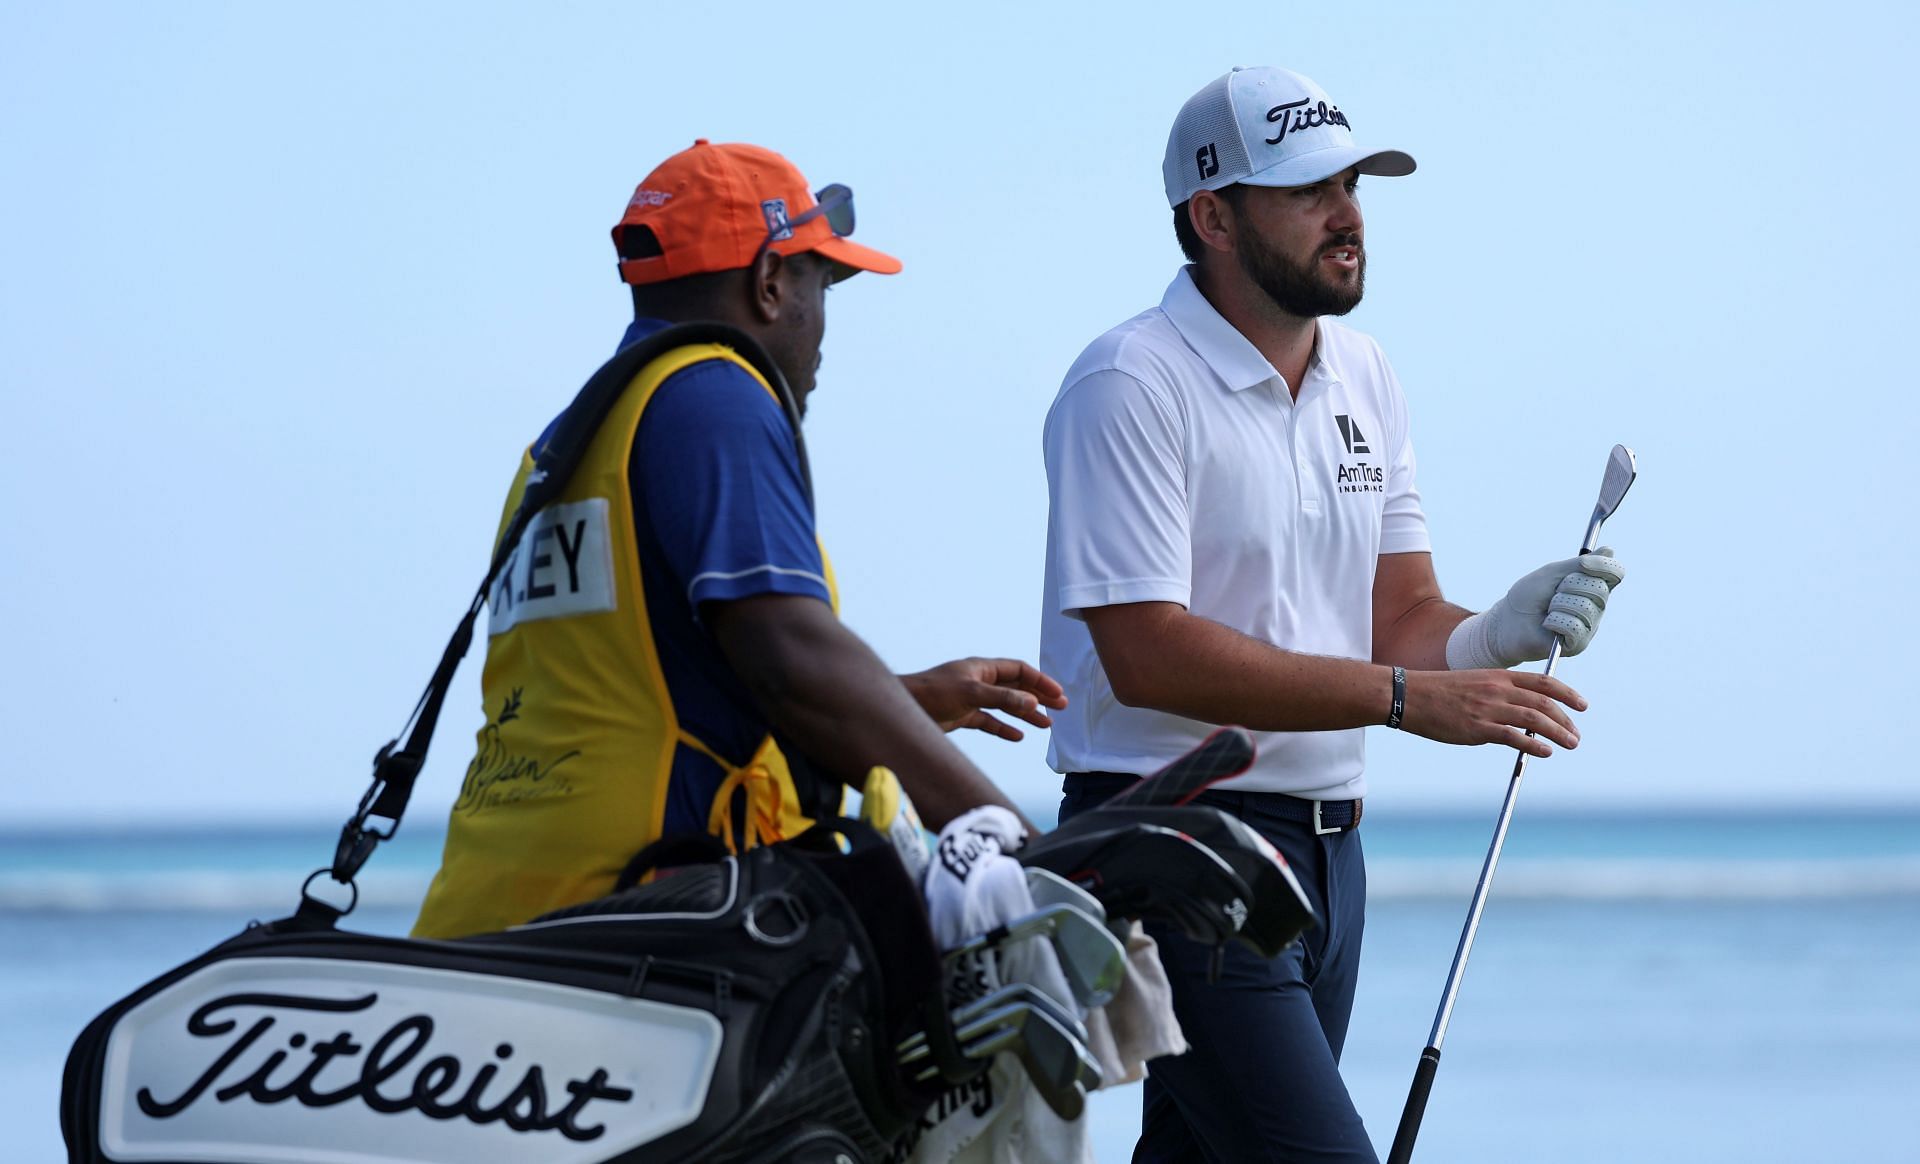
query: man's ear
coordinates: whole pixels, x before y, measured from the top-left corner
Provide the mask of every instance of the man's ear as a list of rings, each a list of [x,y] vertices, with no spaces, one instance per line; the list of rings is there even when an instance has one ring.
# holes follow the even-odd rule
[[[787,264],[786,256],[769,248],[762,252],[748,272],[748,286],[749,306],[753,318],[762,323],[770,324],[778,321],[785,301],[782,273]]]
[[[1194,193],[1188,201],[1189,221],[1197,238],[1208,249],[1224,253],[1232,253],[1237,225],[1232,205],[1215,191],[1201,190]]]

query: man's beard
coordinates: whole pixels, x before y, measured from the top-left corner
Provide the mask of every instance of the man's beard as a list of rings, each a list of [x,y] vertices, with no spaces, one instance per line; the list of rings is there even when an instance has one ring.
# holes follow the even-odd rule
[[[1236,248],[1237,259],[1245,274],[1262,289],[1279,309],[1298,318],[1345,315],[1358,305],[1363,295],[1366,259],[1358,235],[1341,235],[1324,244],[1305,265],[1297,264],[1271,248],[1254,233],[1242,233]],[[1353,249],[1359,263],[1351,286],[1334,284],[1320,274],[1317,262],[1326,251],[1345,246]]]

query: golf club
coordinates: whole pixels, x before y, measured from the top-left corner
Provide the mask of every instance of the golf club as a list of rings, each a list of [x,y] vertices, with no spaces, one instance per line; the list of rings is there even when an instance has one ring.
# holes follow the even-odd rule
[[[1491,843],[1472,897],[1468,917],[1456,950],[1427,1047],[1423,1050],[1390,1153],[1387,1164],[1409,1164],[1434,1077],[1464,968],[1472,946],[1511,819],[1529,754],[1521,751],[1517,758]],[[1596,548],[1603,523],[1615,512],[1638,472],[1633,451],[1616,443],[1610,454],[1599,495],[1579,551],[1588,554]],[[1562,651],[1562,641],[1556,636],[1546,659],[1543,674],[1551,676]]]
[[[1037,907],[1053,904],[1069,904],[1085,913],[1104,921],[1109,932],[1121,943],[1124,952],[1133,927],[1138,923],[1132,919],[1117,917],[1109,918],[1101,902],[1082,887],[1051,871],[1035,866],[1026,869],[1029,890]]]
[[[1125,947],[1104,925],[1104,909],[1091,916],[1068,904],[1048,905],[977,936],[942,955],[950,965],[964,957],[991,950],[997,957],[1008,942],[1043,935],[1050,939],[1076,1002],[1085,1009],[1105,1005],[1117,990],[1126,971]]]
[[[1083,1030],[1079,1022],[1046,992],[1030,983],[1020,982],[1002,986],[951,1010],[949,1017],[957,1043],[964,1053],[986,1035],[1004,1023],[1000,1011],[1014,1007],[1043,1008],[1056,1017],[1068,1030]],[[926,1060],[932,1054],[924,1032],[915,1032],[897,1044],[898,1061],[905,1067]],[[931,1078],[930,1074],[923,1072],[921,1078]]]
[[[963,1054],[970,1058],[984,1057],[973,1053],[974,1045],[983,1038],[1016,1021],[1016,1011],[1031,1007],[1027,997],[1012,988],[1001,988],[951,1012],[955,1038]],[[916,1032],[898,1046],[898,1062],[905,1068],[924,1062],[932,1053],[923,1034]],[[932,1079],[935,1069],[930,1066],[920,1072],[918,1079]]]
[[[1098,1086],[1101,1079],[1100,1069],[1087,1048],[1085,1027],[1043,991],[1028,984],[1017,984],[1001,996],[1014,999],[958,1029],[968,1057],[989,1058],[1004,1051],[1015,1055],[1047,1105],[1064,1119],[1077,1119],[1084,1106],[1086,1092]]]
[[[1100,1068],[1087,1048],[1085,1028],[1046,993],[1027,983],[1003,987],[953,1012],[954,1032],[967,1058],[988,1059],[1004,1051],[1015,1055],[1045,1102],[1064,1119],[1076,1119],[1084,1108],[1086,1092],[1100,1085]],[[926,1059],[930,1053],[922,1036],[915,1035],[900,1044],[899,1063],[908,1068]],[[929,1065],[918,1073],[919,1080],[931,1079],[937,1070]]]
[[[1097,920],[1106,921],[1106,913],[1098,899],[1081,887],[1049,870],[1037,867],[1026,867],[1025,873],[1029,891],[1037,908],[1059,904],[1070,905]]]
[[[1284,857],[1259,832],[1236,817],[1208,805],[1137,807],[1108,804],[1080,818],[1108,826],[1131,821],[1170,828],[1206,847],[1226,862],[1251,892],[1236,938],[1263,957],[1275,957],[1317,921],[1310,902]]]
[[[1231,865],[1208,845],[1178,829],[1134,820],[1111,819],[1096,809],[1027,845],[1016,857],[1024,866],[1045,868],[1089,890],[1111,916],[1164,920],[1205,945],[1218,945],[1238,936],[1250,913],[1251,890]],[[1217,813],[1213,809],[1163,810]]]
[[[1026,1006],[1018,1030],[1010,1030],[976,1044],[981,1051],[1010,1051],[1016,1055],[1045,1102],[1061,1119],[1075,1120],[1083,1113],[1087,1092],[1100,1084],[1101,1071],[1086,1046],[1084,1029],[1071,1020],[1063,1021],[1060,1011],[1038,1004]]]
[[[1104,807],[1183,806],[1209,786],[1245,772],[1255,757],[1255,742],[1250,732],[1238,726],[1226,726],[1214,731],[1196,747],[1108,801]]]

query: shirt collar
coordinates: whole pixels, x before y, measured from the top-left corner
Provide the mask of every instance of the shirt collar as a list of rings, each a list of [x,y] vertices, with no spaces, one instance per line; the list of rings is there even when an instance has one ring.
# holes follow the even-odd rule
[[[1193,282],[1191,266],[1183,266],[1168,287],[1160,306],[1181,336],[1231,391],[1239,391],[1278,379],[1278,373],[1256,347],[1215,309]],[[1317,320],[1314,353],[1307,370],[1308,382],[1320,374],[1336,384],[1340,378],[1324,357],[1327,346],[1324,320]]]
[[[616,351],[623,350],[670,326],[668,321],[649,318],[636,318],[627,327]]]

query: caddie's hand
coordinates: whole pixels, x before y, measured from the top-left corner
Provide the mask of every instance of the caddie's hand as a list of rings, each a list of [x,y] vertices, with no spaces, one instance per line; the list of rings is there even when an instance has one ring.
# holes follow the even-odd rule
[[[1022,730],[988,713],[1000,710],[1037,727],[1051,727],[1051,721],[1044,708],[1062,709],[1068,704],[1060,684],[1028,663],[1013,659],[976,657],[952,661],[922,672],[900,676],[901,681],[927,714],[946,732],[969,727],[1013,742],[1024,738]]]
[[[1549,741],[1569,749],[1577,746],[1580,737],[1565,708],[1583,711],[1589,706],[1583,696],[1559,680],[1536,673],[1485,669],[1461,671],[1406,671],[1406,701],[1400,728],[1436,741],[1458,744],[1505,744],[1540,758],[1553,753]]]
[[[1607,546],[1591,553],[1551,563],[1519,579],[1504,597],[1487,610],[1466,619],[1450,633],[1446,651],[1448,666],[1455,670],[1510,667],[1522,662],[1547,658],[1555,635],[1561,638],[1565,656],[1579,655],[1594,638],[1613,589],[1624,580],[1624,568]]]

